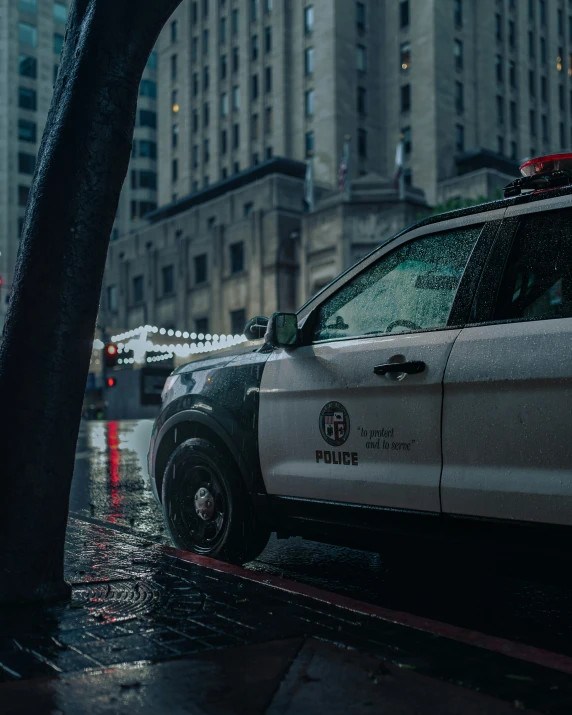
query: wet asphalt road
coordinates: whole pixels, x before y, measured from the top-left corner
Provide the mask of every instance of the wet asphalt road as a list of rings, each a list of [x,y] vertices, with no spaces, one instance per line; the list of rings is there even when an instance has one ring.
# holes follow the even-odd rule
[[[437,552],[416,560],[412,553],[404,553],[396,566],[395,553],[388,568],[383,555],[326,545],[295,538],[277,541],[273,536],[264,552],[249,568],[276,574],[369,602],[523,642],[572,656],[572,590],[571,565],[557,562],[547,567],[511,561],[448,562]],[[169,543],[161,513],[146,479],[146,459],[152,422],[143,420],[118,422],[83,422],[80,432],[70,503],[71,513],[111,523],[158,541]]]

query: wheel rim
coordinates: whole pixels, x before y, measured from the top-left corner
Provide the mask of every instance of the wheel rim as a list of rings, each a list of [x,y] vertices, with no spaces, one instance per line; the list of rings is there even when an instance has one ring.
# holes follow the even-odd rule
[[[173,466],[172,485],[166,510],[169,526],[173,539],[178,546],[200,553],[210,553],[219,546],[224,537],[228,521],[229,509],[228,495],[224,483],[216,471],[206,464],[191,464],[184,462]]]

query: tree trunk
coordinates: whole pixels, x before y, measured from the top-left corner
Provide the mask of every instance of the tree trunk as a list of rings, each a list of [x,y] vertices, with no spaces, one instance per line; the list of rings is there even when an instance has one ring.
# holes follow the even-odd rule
[[[76,0],[70,14],[54,95],[38,156],[35,175],[30,194],[0,355],[0,604],[55,600],[69,595],[70,588],[63,579],[63,552],[74,457],[109,239],[130,156],[139,84],[149,54],[163,25],[181,0]]]

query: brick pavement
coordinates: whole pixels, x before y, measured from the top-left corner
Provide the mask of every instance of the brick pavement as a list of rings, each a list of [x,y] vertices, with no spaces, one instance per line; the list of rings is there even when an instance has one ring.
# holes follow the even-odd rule
[[[343,703],[342,674],[348,672],[346,695],[357,709],[339,712],[370,712],[368,704],[390,695],[403,699],[425,691],[450,703],[465,702],[460,710],[442,708],[442,712],[472,712],[472,702],[480,713],[530,708],[547,713],[572,713],[572,675],[362,613],[356,612],[177,558],[177,554],[141,538],[100,525],[71,518],[66,543],[66,576],[73,586],[73,602],[38,610],[5,609],[0,614],[0,713],[21,713],[28,696],[40,698],[58,688],[78,698],[97,680],[99,693],[108,692],[101,678],[123,693],[127,688],[120,678],[144,682],[150,694],[152,683],[167,682],[187,663],[187,680],[192,674],[191,662],[212,674],[225,672],[227,692],[241,690],[232,669],[220,662],[234,663],[235,672],[242,663],[259,672],[250,674],[266,695],[246,710],[204,704],[191,712],[310,712],[321,682],[321,699],[339,691],[335,702]],[[365,678],[385,686],[358,703],[352,691]],[[267,675],[265,649],[275,652],[275,670]],[[172,693],[174,709],[179,698],[188,697],[189,682]],[[419,709],[403,709],[395,712],[431,712]],[[160,696],[157,688],[145,707]],[[379,665],[384,677],[371,676]],[[499,700],[482,699],[477,690]],[[300,710],[288,710],[298,701]],[[321,675],[311,675],[312,667]]]

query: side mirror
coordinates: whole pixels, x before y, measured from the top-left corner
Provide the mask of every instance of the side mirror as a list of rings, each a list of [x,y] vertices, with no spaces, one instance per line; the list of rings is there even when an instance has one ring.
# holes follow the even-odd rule
[[[245,326],[244,333],[247,338],[251,340],[256,340],[264,338],[269,320],[263,316],[256,316],[249,321]]]
[[[265,337],[265,342],[274,347],[294,348],[300,344],[300,339],[297,314],[293,313],[274,313],[268,321]]]

